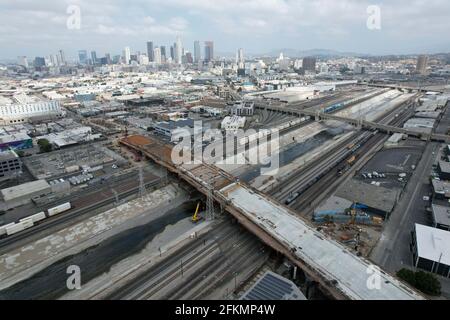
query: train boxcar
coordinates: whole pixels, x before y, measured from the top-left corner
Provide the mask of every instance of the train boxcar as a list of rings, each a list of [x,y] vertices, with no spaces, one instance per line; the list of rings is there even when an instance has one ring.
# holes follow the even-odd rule
[[[14,224],[6,228],[6,234],[8,235],[12,235],[22,231],[26,229],[22,223],[17,223],[19,224]]]
[[[69,202],[62,204],[58,206],[48,209],[48,214],[50,217],[61,213],[71,209],[71,205],[70,202]]]
[[[45,219],[46,219],[46,217],[45,212],[40,212],[33,215],[32,215],[20,220],[20,221],[30,219],[34,222],[32,223],[36,223]]]
[[[3,235],[5,235],[7,233],[6,230],[7,228],[12,226],[16,224],[14,223],[10,223],[5,225],[0,226],[0,236]]]

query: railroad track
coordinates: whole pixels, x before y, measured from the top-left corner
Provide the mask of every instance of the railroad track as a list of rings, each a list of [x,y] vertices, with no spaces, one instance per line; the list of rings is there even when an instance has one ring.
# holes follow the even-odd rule
[[[142,274],[129,281],[124,285],[117,289],[112,293],[107,295],[106,299],[110,300],[127,299],[135,299],[143,295],[150,285],[153,289],[155,285],[161,288],[168,283],[167,278],[170,277],[173,281],[173,276],[181,276],[181,266],[180,261],[183,261],[183,272],[188,271],[193,265],[190,263],[198,258],[198,254],[202,257],[218,249],[218,243],[225,241],[238,232],[235,225],[226,220],[216,225],[212,230],[174,252]],[[157,279],[165,270],[169,270],[168,273],[164,274],[165,278]],[[206,245],[202,245],[204,241],[208,241]],[[195,251],[201,249],[200,252]],[[217,239],[211,236],[214,235]],[[177,267],[173,268],[174,264]]]
[[[359,146],[361,148],[367,143],[373,133],[369,132],[364,132],[362,133],[355,133],[349,138],[344,141],[333,148],[331,158],[329,154],[325,154],[319,157],[313,162],[311,162],[298,170],[293,172],[290,177],[282,182],[283,188],[269,193],[276,199],[283,202],[289,201],[288,205],[295,202],[298,197],[309,188],[319,181],[323,177],[335,168],[349,156],[355,153],[358,153],[358,150],[344,149],[346,145],[350,144]],[[397,125],[403,122],[405,118],[411,116],[407,112],[399,117],[394,117],[398,112],[398,108],[394,108],[394,110],[387,115],[380,117],[377,121],[383,124],[389,123],[393,125]],[[385,135],[380,135],[380,137],[385,137]]]
[[[319,203],[327,197],[329,193],[333,192],[335,188],[353,172],[353,170],[349,170],[342,176],[337,178],[338,169],[337,168],[340,164],[339,162],[333,169],[329,171],[319,181],[308,189],[292,202],[288,206],[303,214],[301,215],[308,215],[312,209],[312,203]],[[379,147],[381,145],[385,142],[388,137],[386,135],[378,133],[377,135],[373,136],[356,152],[357,160],[355,164],[357,166],[369,160]],[[398,125],[404,122],[410,117],[410,113],[405,113],[397,118],[394,118],[393,125]]]
[[[18,242],[28,239],[34,235],[41,235],[45,236],[55,232],[64,227],[66,223],[77,218],[87,215],[95,210],[115,202],[115,196],[94,203],[90,205],[77,210],[77,209],[69,211],[67,213],[49,218],[31,228],[17,234],[0,239],[0,254],[3,254],[23,244]],[[119,200],[127,198],[132,195],[137,193],[139,191],[139,187],[137,187],[119,194]],[[145,186],[148,188],[154,187],[160,183],[159,179],[149,183]],[[55,231],[56,227],[61,227]]]

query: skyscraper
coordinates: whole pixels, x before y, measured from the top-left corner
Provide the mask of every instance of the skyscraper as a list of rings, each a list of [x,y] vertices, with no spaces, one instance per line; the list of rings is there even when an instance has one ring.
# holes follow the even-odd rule
[[[167,58],[166,51],[166,47],[164,46],[160,46],[161,56],[161,63],[165,63]]]
[[[310,72],[314,73],[316,70],[316,58],[314,57],[305,57],[303,60],[303,64],[302,64],[304,73],[305,72]]]
[[[194,62],[197,63],[201,60],[201,56],[200,41],[196,40],[198,41],[194,41]]]
[[[182,49],[183,51],[181,39],[179,36],[177,36],[175,45],[177,46],[175,48],[174,46],[175,60],[177,64],[182,64]]]
[[[154,48],[153,57],[154,55],[154,62],[158,64],[161,64],[161,51],[159,47],[155,47],[157,48]]]
[[[94,66],[97,62],[97,60],[96,51],[91,51],[91,56],[92,64],[94,64]]]
[[[422,55],[418,56],[418,57],[416,69],[416,72],[421,75],[425,75],[427,74],[427,70],[428,62],[429,59],[427,55]]]
[[[87,51],[85,50],[80,50],[78,51],[79,63],[82,64],[87,64]]]
[[[150,62],[153,62],[154,60],[154,53],[153,42],[149,41],[147,43],[147,54]]]
[[[204,60],[207,62],[209,62],[214,60],[214,45],[213,41],[205,41],[205,55]]]
[[[28,61],[26,56],[19,56],[18,59],[18,65],[20,65],[26,68],[28,68],[29,64],[28,66]]]
[[[131,52],[129,47],[125,47],[123,51],[123,60],[125,64],[130,64],[131,58]]]
[[[186,62],[189,63],[193,63],[193,58],[191,53],[189,52],[187,52],[186,55]]]
[[[242,48],[240,48],[239,50],[238,48],[236,63],[239,64],[243,64],[245,63],[244,52]]]
[[[60,65],[66,65],[65,55],[63,51],[64,50],[59,50],[59,53]]]

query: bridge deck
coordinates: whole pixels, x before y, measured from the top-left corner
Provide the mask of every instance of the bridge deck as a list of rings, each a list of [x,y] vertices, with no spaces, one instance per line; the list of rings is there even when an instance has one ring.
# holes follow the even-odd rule
[[[205,195],[212,186],[214,199],[222,204],[225,209],[232,214],[245,226],[267,244],[287,256],[330,293],[333,297],[343,299],[422,299],[424,298],[388,274],[381,272],[381,289],[370,290],[366,284],[370,276],[367,272],[370,263],[364,259],[360,258],[343,246],[325,235],[316,231],[287,208],[276,201],[246,185],[238,182],[236,178],[214,166],[204,164],[175,166],[170,159],[172,147],[154,139],[140,136],[131,136],[121,140],[122,144],[140,151],[148,157],[175,173]]]

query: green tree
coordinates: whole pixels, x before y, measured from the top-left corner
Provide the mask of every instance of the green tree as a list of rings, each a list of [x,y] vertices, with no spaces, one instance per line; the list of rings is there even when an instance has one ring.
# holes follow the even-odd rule
[[[435,275],[422,271],[415,272],[404,268],[398,271],[397,274],[398,277],[424,293],[427,294],[437,296],[441,294],[441,285],[439,281]]]
[[[40,152],[44,153],[51,152],[52,150],[52,146],[50,142],[46,139],[39,139],[37,142],[38,145],[40,149]]]

